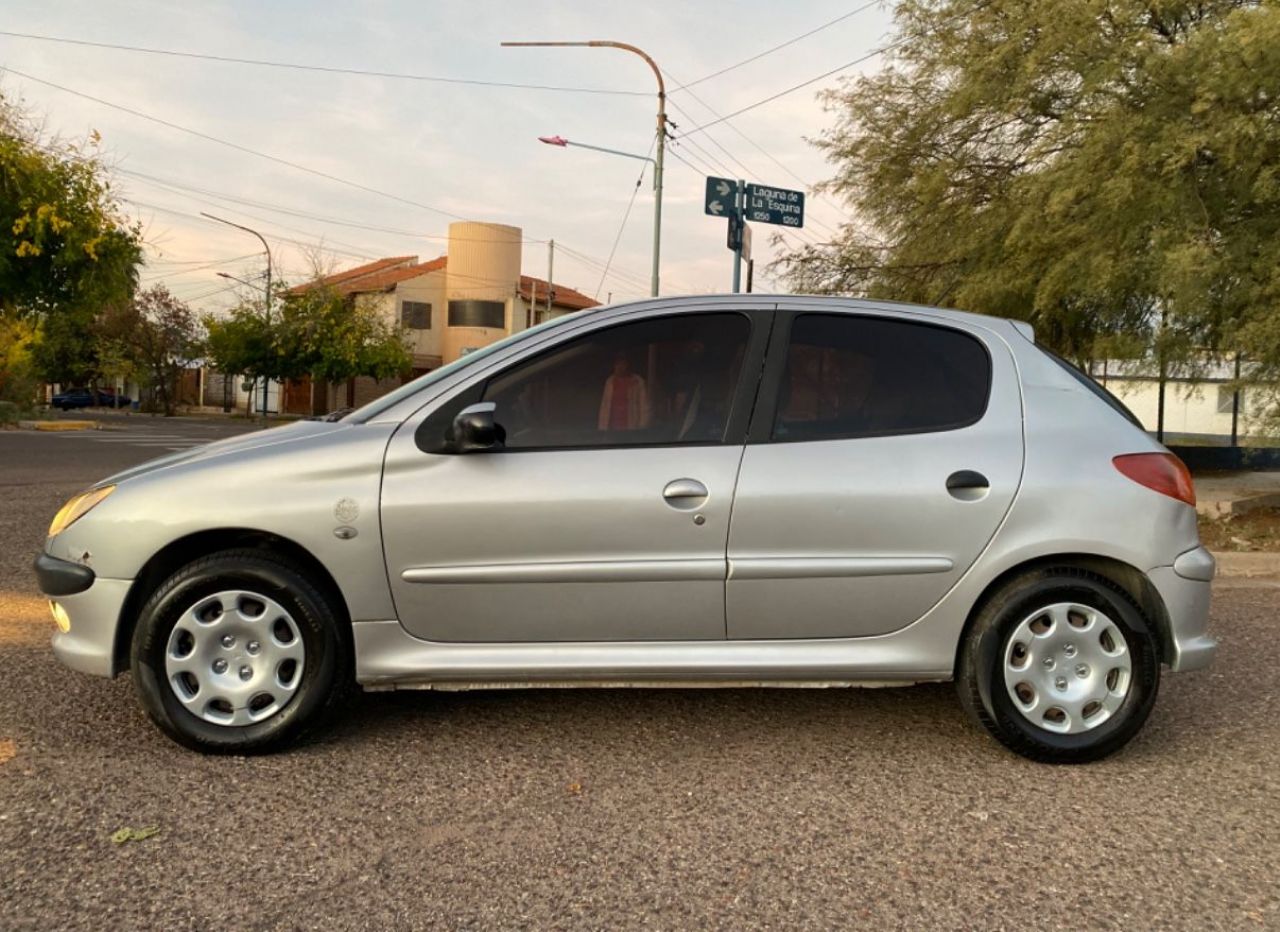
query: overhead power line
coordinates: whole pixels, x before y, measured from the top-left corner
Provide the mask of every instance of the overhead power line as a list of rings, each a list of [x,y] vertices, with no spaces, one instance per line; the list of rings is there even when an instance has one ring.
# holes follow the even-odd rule
[[[910,41],[936,31],[944,25],[966,17],[972,16],[974,12],[988,7],[993,0],[977,0],[974,7],[964,9],[942,19],[922,31],[903,35],[894,41],[870,50],[852,60],[755,102],[693,128],[682,135],[686,136],[705,131],[708,127],[723,123],[737,116],[769,103],[878,56],[895,50]]]
[[[593,297],[597,299],[607,277],[622,236],[628,221],[638,193],[646,174],[647,166],[643,164],[625,210],[603,271]],[[656,135],[646,154],[646,159],[651,154],[657,141]]]
[[[510,242],[509,238],[485,237],[451,237],[446,233],[426,233],[381,226],[357,220],[316,214],[295,208],[235,195],[219,190],[123,168],[117,166],[113,171],[148,184],[168,190],[173,189],[203,195],[220,201],[328,224],[416,239],[475,242]],[[543,244],[547,240],[524,238],[521,243]]]
[[[681,135],[688,136],[704,131],[709,127],[723,123],[735,117],[788,95],[871,59],[895,49],[907,42],[910,37],[905,37],[890,44],[876,48],[852,60],[755,102],[693,128]]]
[[[0,30],[0,36],[20,39],[171,57],[272,68],[434,83],[514,89],[626,96],[651,97],[651,92],[601,88],[533,84],[394,72],[285,62],[117,44],[63,37]]]
[[[768,159],[787,175],[802,185],[810,194],[816,186],[800,176],[783,162],[726,119],[724,126]],[[724,153],[741,168],[751,174],[742,161],[716,139],[710,131],[706,131],[706,140]],[[826,196],[819,194],[816,198],[839,214],[842,220],[849,219],[842,208]],[[717,110],[696,94],[689,92],[689,96],[715,117],[721,117]],[[838,235],[836,228],[815,217],[814,221],[816,225],[825,229],[831,235]],[[672,106],[691,120],[693,116],[673,101]],[[676,141],[697,146],[694,140],[684,140],[682,136],[677,136]]]
[[[410,206],[431,211],[458,220],[468,220],[472,219],[458,214],[379,189],[234,143],[110,101],[10,68],[0,70],[96,103],[193,136],[220,145],[277,163],[333,182]],[[611,275],[625,274],[615,267],[611,271]],[[568,251],[561,241],[557,240],[557,246]],[[597,264],[604,265],[599,259],[593,259]]]
[[[689,82],[679,84],[668,93],[674,93],[708,81],[761,59],[853,17],[871,8],[881,4],[884,0],[871,0],[846,13],[810,30],[754,55]]]
[[[408,205],[460,220],[469,219],[459,214],[388,192],[292,161],[244,146],[102,98],[58,84],[6,66],[4,71],[37,83],[99,104],[216,144],[340,184]]]

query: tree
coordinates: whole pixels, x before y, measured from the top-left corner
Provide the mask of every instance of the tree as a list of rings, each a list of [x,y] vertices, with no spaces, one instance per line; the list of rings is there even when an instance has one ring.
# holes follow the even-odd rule
[[[897,42],[887,68],[825,95],[838,121],[818,142],[838,170],[823,189],[844,198],[855,214],[831,246],[807,246],[783,257],[780,268],[800,290],[853,293],[961,307],[1032,321],[1041,339],[1078,361],[1114,352],[1154,352],[1162,361],[1228,345],[1280,362],[1280,214],[1280,5],[1250,0],[907,0],[896,7]]]
[[[142,259],[140,227],[127,221],[117,203],[99,148],[100,138],[93,132],[83,144],[71,144],[46,136],[25,111],[0,93],[0,309],[44,320],[62,313],[94,311],[107,304],[127,300],[136,285],[136,271]]]
[[[309,376],[320,381],[339,382],[362,375],[382,379],[402,373],[411,367],[411,356],[401,328],[381,316],[376,308],[346,298],[333,289],[319,284],[298,292],[280,283],[270,322],[261,301],[245,302],[224,318],[206,317],[209,357],[220,371],[248,376],[254,379],[293,379]]]
[[[246,376],[256,381],[263,379],[279,379],[288,377],[291,361],[283,358],[273,329],[269,324],[260,303],[249,302],[238,305],[227,317],[205,316],[203,320],[207,335],[207,353],[212,364],[222,373]]]
[[[35,399],[36,385],[31,350],[36,338],[36,331],[33,323],[13,313],[0,310],[0,402],[8,402],[23,410],[28,409]]]
[[[153,391],[155,404],[167,416],[175,412],[182,372],[203,354],[205,348],[204,337],[199,320],[189,307],[171,295],[164,286],[158,285],[141,292],[128,304],[111,309],[98,321],[97,336],[104,354],[137,372],[145,386]]]
[[[300,293],[289,293],[284,300],[281,330],[288,357],[294,360],[301,373],[326,382],[340,382],[360,376],[382,379],[403,373],[411,367],[411,356],[402,330],[379,313],[377,307],[344,297],[331,287],[316,284]]]

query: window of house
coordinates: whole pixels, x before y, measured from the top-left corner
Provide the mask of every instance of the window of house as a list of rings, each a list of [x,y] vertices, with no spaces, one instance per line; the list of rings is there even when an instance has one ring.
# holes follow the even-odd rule
[[[991,359],[978,339],[951,328],[889,319],[848,315],[803,314],[794,320],[786,365],[779,391],[772,435],[775,441],[827,440],[939,431],[961,428],[977,422],[986,410],[991,380]]]
[[[448,326],[453,327],[469,327],[499,329],[504,329],[506,325],[506,305],[503,301],[481,300],[449,300],[448,305]]]
[[[422,330],[431,329],[431,316],[432,304],[424,302],[405,300],[401,302],[401,325],[406,328],[416,330]]]
[[[588,334],[520,363],[489,380],[479,392],[469,391],[445,407],[451,410],[480,400],[496,403],[495,419],[506,430],[506,447],[511,450],[723,442],[752,325],[745,316],[734,312],[666,317],[624,324]]]
[[[1219,385],[1217,388],[1217,411],[1221,414],[1231,414],[1233,411],[1233,406],[1235,395],[1234,389],[1229,385]],[[1238,412],[1243,414],[1245,407],[1245,396],[1242,391],[1239,396],[1239,403]]]

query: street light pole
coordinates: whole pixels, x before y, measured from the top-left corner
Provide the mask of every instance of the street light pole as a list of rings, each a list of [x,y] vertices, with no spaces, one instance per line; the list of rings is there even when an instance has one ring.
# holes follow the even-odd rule
[[[265,314],[267,327],[269,331],[271,320],[272,282],[272,258],[269,245],[262,234],[253,229],[205,212],[201,212],[202,216],[251,234],[257,237],[263,245],[267,261],[265,297]],[[268,414],[268,406],[269,378],[264,377],[262,404],[262,415],[265,421]]]
[[[662,209],[663,175],[666,129],[665,98],[665,84],[661,70],[649,55],[634,45],[610,40],[591,40],[585,41],[509,41],[500,43],[504,47],[570,47],[615,48],[638,55],[650,66],[656,78],[658,87],[658,102],[656,132],[656,157],[654,161],[654,189],[655,193],[651,285],[651,295],[656,297],[659,292],[659,277]]]
[[[541,136],[537,139],[544,144],[561,147],[578,147],[644,161],[655,164],[655,160],[647,155],[641,155],[620,150],[570,140],[557,135],[558,136]]]
[[[254,284],[248,281],[229,274],[225,272],[216,272],[217,276],[236,282],[254,290],[264,291],[263,286]]]

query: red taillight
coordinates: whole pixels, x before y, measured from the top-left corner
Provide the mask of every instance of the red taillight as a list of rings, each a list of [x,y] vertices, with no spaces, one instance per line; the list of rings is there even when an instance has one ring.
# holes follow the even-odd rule
[[[1116,456],[1112,459],[1115,467],[1128,478],[1152,490],[1194,506],[1196,501],[1194,488],[1190,473],[1184,463],[1172,453],[1142,453]]]

